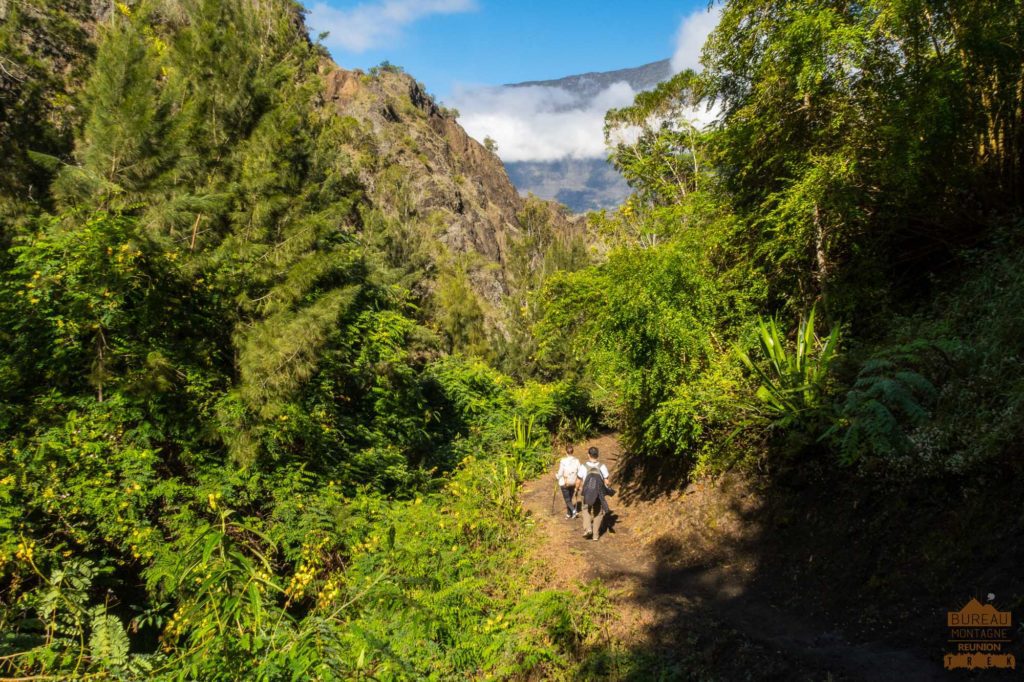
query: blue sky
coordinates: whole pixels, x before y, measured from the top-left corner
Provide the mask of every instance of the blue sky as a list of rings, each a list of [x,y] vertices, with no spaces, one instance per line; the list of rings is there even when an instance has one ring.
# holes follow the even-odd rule
[[[385,60],[402,66],[443,100],[459,87],[546,79],[590,71],[602,71],[634,66],[672,56],[677,48],[677,33],[684,18],[708,7],[705,0],[636,0],[630,3],[606,0],[304,0],[311,11],[308,21],[314,38],[321,29],[332,33],[325,41],[335,59],[342,67],[366,69]]]

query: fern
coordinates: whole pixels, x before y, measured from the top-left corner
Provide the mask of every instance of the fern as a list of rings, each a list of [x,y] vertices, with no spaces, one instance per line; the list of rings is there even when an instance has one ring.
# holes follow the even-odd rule
[[[105,667],[117,669],[123,668],[129,663],[129,640],[124,627],[117,617],[99,611],[93,615],[89,643],[90,653],[93,659]]]
[[[848,465],[858,461],[866,452],[882,458],[907,453],[912,447],[906,428],[920,426],[932,416],[927,406],[936,399],[937,391],[933,383],[920,373],[901,367],[902,363],[917,362],[919,346],[904,346],[864,362],[853,386],[838,407],[836,423],[821,437],[837,439],[841,463]]]

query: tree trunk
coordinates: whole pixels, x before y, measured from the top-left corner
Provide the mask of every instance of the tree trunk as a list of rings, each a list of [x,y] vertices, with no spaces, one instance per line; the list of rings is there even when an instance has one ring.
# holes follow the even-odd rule
[[[813,213],[813,220],[815,239],[816,273],[816,281],[820,295],[824,292],[825,283],[829,274],[829,265],[827,257],[826,246],[827,235],[826,235],[819,204],[815,201]]]

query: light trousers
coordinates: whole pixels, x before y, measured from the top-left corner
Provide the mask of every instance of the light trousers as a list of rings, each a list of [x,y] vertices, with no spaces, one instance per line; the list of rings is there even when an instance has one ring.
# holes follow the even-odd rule
[[[584,534],[592,534],[592,539],[595,541],[599,539],[601,527],[604,517],[604,509],[599,499],[595,504],[591,505],[583,504],[583,509],[582,513]]]

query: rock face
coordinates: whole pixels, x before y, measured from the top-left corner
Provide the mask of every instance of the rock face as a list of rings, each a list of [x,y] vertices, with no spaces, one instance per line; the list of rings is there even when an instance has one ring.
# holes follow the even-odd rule
[[[371,74],[330,65],[325,70],[325,98],[339,115],[355,120],[372,138],[371,162],[358,165],[360,178],[375,205],[388,207],[398,215],[428,219],[439,226],[437,238],[452,254],[482,257],[487,263],[469,272],[475,291],[492,304],[497,304],[506,291],[504,271],[508,240],[519,232],[518,212],[525,206],[497,156],[468,135],[455,119],[455,113],[439,106],[417,81],[396,68],[377,69]],[[564,222],[563,214],[552,207],[552,216]]]

